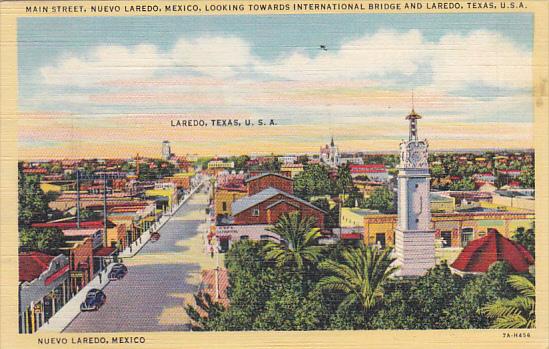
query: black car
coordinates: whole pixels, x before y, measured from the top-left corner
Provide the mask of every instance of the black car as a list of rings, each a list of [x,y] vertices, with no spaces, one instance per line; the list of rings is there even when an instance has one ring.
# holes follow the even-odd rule
[[[81,303],[80,308],[81,311],[89,311],[98,310],[106,301],[106,296],[101,290],[97,289],[90,289],[87,294],[85,300]]]
[[[127,267],[123,264],[119,263],[115,263],[117,264],[114,264],[110,271],[108,275],[109,280],[113,281],[122,279],[127,273],[128,272]]]

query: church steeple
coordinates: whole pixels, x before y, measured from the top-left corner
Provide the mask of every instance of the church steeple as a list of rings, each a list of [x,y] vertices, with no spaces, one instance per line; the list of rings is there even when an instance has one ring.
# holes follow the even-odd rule
[[[333,137],[332,135],[331,140],[330,146],[333,147],[335,146]]]

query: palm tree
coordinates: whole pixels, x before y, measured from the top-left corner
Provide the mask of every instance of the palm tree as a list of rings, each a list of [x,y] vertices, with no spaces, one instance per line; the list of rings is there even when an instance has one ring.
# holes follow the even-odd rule
[[[298,270],[303,270],[306,263],[316,262],[322,251],[322,247],[317,245],[317,240],[321,235],[319,229],[314,227],[315,223],[315,217],[302,217],[299,212],[293,212],[289,214],[283,214],[274,226],[268,230],[280,236],[280,242],[267,242],[265,246],[265,259],[275,261],[278,267],[295,265]]]
[[[492,303],[482,308],[482,311],[486,316],[495,320],[491,327],[498,329],[521,328],[535,328],[535,287],[533,283],[525,277],[517,275],[511,275],[508,279],[508,284],[519,292],[519,295],[512,299],[499,299]]]
[[[358,248],[353,248],[343,251],[342,256],[342,262],[328,259],[319,264],[320,269],[327,272],[331,275],[322,278],[316,286],[324,290],[334,290],[343,292],[346,296],[340,304],[340,307],[358,303],[362,308],[365,313],[372,309],[383,296],[383,286],[389,276],[395,272],[399,267],[391,266],[394,260],[390,255],[392,249],[388,248],[382,250],[374,246],[365,246],[361,243]]]

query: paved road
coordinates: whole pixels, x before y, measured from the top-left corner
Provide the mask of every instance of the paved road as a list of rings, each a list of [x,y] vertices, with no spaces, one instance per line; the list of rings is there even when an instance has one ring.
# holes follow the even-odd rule
[[[108,301],[99,311],[80,313],[65,330],[65,332],[181,331],[189,330],[189,321],[184,309],[184,301],[192,299],[192,294],[197,291],[200,281],[200,270],[207,268],[215,268],[214,261],[204,251],[203,233],[207,228],[205,210],[207,206],[207,195],[198,192],[184,204],[160,230],[161,237],[159,241],[147,243],[135,257],[125,259],[124,262],[128,267],[129,272],[123,280],[111,282],[104,290]]]

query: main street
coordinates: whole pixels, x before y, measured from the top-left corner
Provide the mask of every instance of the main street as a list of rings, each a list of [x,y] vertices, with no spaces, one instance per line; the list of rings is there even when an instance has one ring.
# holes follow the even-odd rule
[[[128,268],[128,273],[122,280],[110,282],[104,289],[107,299],[106,304],[97,311],[80,313],[66,328],[64,332],[111,332],[134,331],[182,331],[189,330],[189,320],[184,309],[185,302],[190,300],[199,287],[201,270],[215,268],[215,261],[204,250],[203,234],[207,227],[205,210],[208,203],[208,195],[197,191],[173,216],[160,230],[161,238],[156,242],[149,241],[136,256],[122,260]]]

